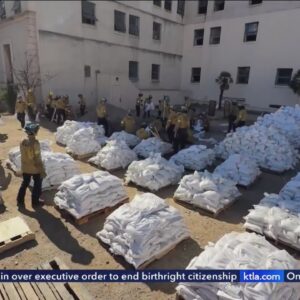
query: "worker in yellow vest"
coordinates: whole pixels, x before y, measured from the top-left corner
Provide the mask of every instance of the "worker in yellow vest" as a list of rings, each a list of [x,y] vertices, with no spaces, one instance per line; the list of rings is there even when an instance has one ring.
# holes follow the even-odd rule
[[[26,100],[28,112],[28,115],[31,121],[35,121],[36,115],[36,99],[32,89],[30,88],[29,88],[27,93]]]
[[[49,121],[51,120],[53,113],[52,103],[53,99],[53,93],[50,91],[46,99],[46,103],[47,115]]]
[[[168,137],[170,143],[173,143],[174,139],[174,131],[176,123],[177,118],[177,114],[174,110],[173,107],[170,107],[170,111],[168,115],[168,121],[167,119],[166,129]]]
[[[121,122],[121,126],[123,127],[124,131],[128,132],[126,133],[131,133],[131,134],[135,132],[136,128],[136,122],[134,117],[133,116],[131,111],[130,110],[126,116],[125,116]]]
[[[137,98],[136,101],[136,117],[139,117],[140,116],[141,108],[143,105],[143,94],[141,93],[139,93]]]
[[[27,108],[27,104],[26,103],[21,95],[19,95],[16,102],[15,109],[15,113],[17,114],[17,118],[21,124],[21,127],[24,128],[25,124],[25,113]]]
[[[183,109],[182,107],[182,112],[177,115],[176,122],[174,132],[174,140],[173,145],[175,153],[176,151],[177,153],[179,149],[183,149],[186,145],[188,137],[188,130],[190,126],[190,120],[187,114],[187,110],[185,106]]]
[[[64,97],[60,96],[58,100],[56,102],[56,106],[57,120],[57,124],[60,125],[64,123],[65,119],[65,111],[66,105]]]
[[[97,114],[98,121],[98,125],[102,125],[104,128],[106,137],[108,134],[108,127],[107,114],[107,110],[106,105],[107,99],[103,97],[100,101],[98,105],[96,110]]]
[[[237,118],[234,125],[234,132],[236,128],[239,127],[245,126],[247,117],[247,112],[244,105],[240,105],[239,107],[239,111],[237,117]]]
[[[79,107],[81,116],[83,116],[85,113],[86,107],[86,103],[85,99],[82,94],[78,94],[79,101],[78,104],[79,102]]]

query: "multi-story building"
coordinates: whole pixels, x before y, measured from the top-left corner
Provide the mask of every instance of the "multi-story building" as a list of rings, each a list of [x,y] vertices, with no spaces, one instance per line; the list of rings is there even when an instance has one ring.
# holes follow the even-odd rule
[[[187,1],[182,0],[148,1],[6,1],[0,0],[0,51],[1,55],[0,68],[0,82],[16,82],[17,70],[25,69],[30,56],[30,68],[39,75],[43,82],[36,92],[42,100],[51,89],[55,94],[69,94],[71,101],[77,102],[77,93],[83,93],[87,99],[90,106],[94,105],[99,97],[107,97],[112,104],[126,108],[133,107],[137,93],[152,94],[155,100],[168,94],[174,103],[182,102],[185,95],[199,101],[214,99],[218,99],[219,89],[215,79],[222,70],[230,72],[234,81],[225,96],[240,98],[245,98],[249,107],[261,109],[271,104],[297,104],[298,98],[287,85],[291,77],[300,67],[300,63],[297,58],[300,41],[300,1]]]

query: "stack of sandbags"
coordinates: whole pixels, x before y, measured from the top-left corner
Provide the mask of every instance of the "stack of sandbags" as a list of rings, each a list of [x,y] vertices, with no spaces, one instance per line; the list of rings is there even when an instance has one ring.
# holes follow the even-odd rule
[[[215,146],[216,154],[219,158],[227,159],[232,154],[238,153],[247,155],[251,159],[255,159],[259,166],[270,170],[280,172],[294,168],[298,160],[298,153],[295,149],[289,142],[286,137],[273,128],[272,127],[268,128],[258,125],[239,127],[236,132],[227,134],[226,138],[222,142]]]
[[[103,242],[110,246],[110,251],[116,255],[122,255],[128,263],[132,264],[136,268],[140,266],[144,263],[153,259],[157,255],[172,248],[181,241],[189,236],[189,234],[182,217],[176,209],[170,206],[162,199],[151,193],[144,193],[146,194],[136,195],[130,203],[123,205],[116,210],[106,219],[103,230],[97,233],[97,237]]]
[[[256,123],[263,126],[270,127],[277,129],[280,133],[286,137],[292,145],[298,148],[300,147],[300,141],[299,137],[300,127],[300,106],[296,105],[295,107],[290,106],[286,106],[281,108],[274,113],[264,115],[263,117],[258,117]]]
[[[96,171],[96,172],[78,175],[74,176],[61,184],[56,195],[55,196],[54,201],[59,208],[64,209],[77,218],[80,218],[89,214],[107,207],[112,207],[127,198],[127,194],[121,180],[118,178],[105,171]]]
[[[119,131],[121,132],[115,132],[110,136],[108,140],[110,141],[115,140],[120,141],[124,141],[130,148],[134,147],[138,144],[139,144],[141,140],[135,135],[134,134],[130,134],[124,131]]]
[[[151,153],[159,153],[162,155],[172,152],[172,145],[168,143],[164,142],[161,139],[154,137],[143,140],[133,149],[136,153],[137,155],[145,158],[149,157]]]
[[[106,138],[104,135],[104,129],[102,125],[97,125],[96,123],[90,122],[80,122],[67,120],[63,125],[57,128],[57,132],[55,134],[56,142],[66,146],[71,140],[73,136],[77,131],[81,129],[92,128],[95,138],[101,145],[105,144],[106,140]]]
[[[194,174],[184,176],[181,180],[178,189],[175,191],[174,198],[188,203],[215,213],[217,213],[230,203],[234,201],[240,194],[237,188],[235,182],[221,176],[217,174],[212,174],[207,171],[201,172],[194,171]]]
[[[150,157],[144,160],[132,162],[129,166],[125,176],[125,182],[127,183],[132,182],[140,186],[147,188],[152,191],[156,191],[166,186],[178,183],[184,171],[184,168],[162,158],[160,154],[151,154]]]
[[[296,260],[284,250],[279,250],[262,237],[254,233],[242,233],[232,232],[225,235],[215,243],[209,243],[198,257],[193,258],[186,269],[189,270],[214,269],[234,269],[241,270],[246,269],[250,270],[263,269],[277,269],[281,270],[294,269],[299,269],[300,266],[299,261]],[[255,282],[251,283],[240,283],[204,282],[187,282],[178,284],[177,290],[178,294],[186,300],[193,300],[197,299],[206,300],[231,299],[265,299],[280,300],[284,299],[289,300],[299,299],[300,289],[299,285],[294,283],[279,283],[281,284]]]
[[[297,176],[293,177],[282,189],[279,194],[285,200],[291,200],[300,203],[300,173],[298,173]]]
[[[208,166],[212,165],[215,158],[214,150],[210,149],[203,145],[194,145],[182,150],[172,156],[170,160],[179,165],[181,165],[185,168],[191,170],[197,170],[199,171],[204,169]]]
[[[111,170],[119,168],[126,168],[129,164],[135,160],[137,160],[137,156],[135,152],[129,148],[125,141],[121,140],[114,140],[107,142],[107,145],[100,150],[97,155],[89,159],[89,162],[106,169]]]
[[[214,173],[226,178],[230,179],[240,185],[248,186],[255,181],[255,180],[261,173],[255,160],[251,159],[247,155],[233,154],[232,153],[226,161],[221,164],[215,169]]]
[[[196,123],[193,127],[193,131],[194,131],[193,137],[198,140],[204,137],[205,133],[205,131],[202,125],[202,122],[199,120],[198,119]]]

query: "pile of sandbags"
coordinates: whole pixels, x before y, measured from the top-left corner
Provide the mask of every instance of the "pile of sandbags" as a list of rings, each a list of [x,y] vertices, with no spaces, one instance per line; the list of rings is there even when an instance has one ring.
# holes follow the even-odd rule
[[[232,153],[226,161],[221,164],[215,169],[214,173],[226,178],[230,179],[240,185],[248,186],[255,181],[255,180],[261,173],[255,160],[251,159],[247,155],[233,154]]]
[[[125,176],[125,182],[127,183],[132,182],[140,186],[147,188],[152,191],[156,191],[162,188],[173,184],[177,184],[181,178],[184,171],[184,168],[162,158],[160,154],[156,153],[157,154],[151,154],[150,157],[144,160],[132,162],[129,166]]]
[[[121,140],[114,140],[107,142],[107,145],[100,150],[97,155],[89,159],[89,162],[94,164],[107,170],[111,170],[119,168],[125,168],[133,161],[137,160],[137,156],[135,152],[129,148],[125,141]]]
[[[292,145],[298,148],[300,147],[300,141],[299,137],[300,127],[300,105],[293,106],[288,106],[282,107],[274,113],[264,115],[263,117],[258,117],[256,123],[260,125],[268,127],[272,127],[276,129],[287,138]]]
[[[259,166],[270,170],[280,172],[294,168],[298,160],[299,156],[298,152],[295,149],[289,142],[286,137],[273,128],[272,127],[268,128],[258,125],[239,127],[236,132],[227,134],[226,138],[215,147],[216,155],[221,158],[226,159],[232,154],[238,153],[247,155],[251,159],[255,159]]]
[[[193,258],[186,269],[189,270],[214,269],[234,269],[241,270],[246,269],[250,270],[263,269],[277,269],[281,270],[294,269],[299,269],[300,263],[284,250],[279,250],[267,241],[265,238],[254,233],[242,233],[232,232],[225,235],[215,243],[209,243],[198,257]],[[206,300],[231,299],[265,299],[280,300],[284,299],[289,300],[299,299],[300,289],[299,285],[294,283],[283,283],[277,284],[264,282],[238,283],[206,282],[187,282],[178,284],[177,293],[186,300],[193,300],[197,299]]]
[[[122,255],[128,263],[132,264],[136,269],[144,263],[151,260],[161,253],[173,247],[181,241],[189,236],[188,230],[184,223],[183,219],[178,210],[170,206],[162,199],[151,193],[144,194],[136,195],[130,203],[123,205],[116,210],[106,219],[103,230],[97,233],[97,237],[103,242],[110,246],[110,251],[115,255]]]
[[[73,121],[67,120],[63,125],[57,128],[57,132],[55,134],[56,142],[65,146],[70,142],[73,136],[78,130],[83,129],[92,128],[95,139],[102,145],[106,144],[106,139],[107,139],[104,135],[104,129],[102,125],[97,125],[96,123],[90,122],[83,122]]]
[[[55,196],[54,201],[60,209],[64,209],[76,218],[80,218],[89,214],[107,207],[112,207],[127,198],[127,194],[121,180],[118,178],[105,171],[96,171],[96,172],[78,175],[74,176],[61,184]]]
[[[151,153],[159,153],[162,155],[169,153],[173,151],[172,146],[171,144],[164,142],[160,139],[156,137],[152,137],[145,140],[143,140],[133,149],[136,153],[137,155],[145,158],[149,157]]]
[[[281,190],[279,194],[285,200],[291,200],[300,203],[300,173],[299,173],[289,181]]]
[[[226,206],[240,196],[240,194],[237,188],[235,182],[216,174],[209,173],[208,171],[200,172],[195,171],[194,174],[184,176],[181,180],[178,189],[175,191],[174,198],[191,204],[198,207],[205,209],[214,213],[217,213]]]
[[[199,171],[204,169],[208,166],[212,165],[215,158],[214,150],[210,149],[209,149],[204,145],[194,145],[182,150],[172,156],[170,160],[179,165],[181,165],[185,168],[191,170],[197,170]]]
[[[134,147],[138,144],[139,144],[141,140],[135,135],[134,134],[130,134],[124,131],[119,131],[121,132],[115,132],[110,136],[108,140],[110,141],[115,140],[120,141],[124,141],[130,148]]]
[[[205,131],[202,125],[202,122],[199,120],[198,119],[196,123],[193,127],[193,132],[194,130],[193,137],[198,140],[204,137],[205,133]]]

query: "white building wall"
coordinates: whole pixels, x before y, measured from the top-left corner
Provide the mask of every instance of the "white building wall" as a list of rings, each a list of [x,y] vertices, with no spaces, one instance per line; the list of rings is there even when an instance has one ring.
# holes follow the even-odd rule
[[[213,1],[209,1],[207,17],[197,15],[197,1],[189,1],[184,36],[183,60],[182,65],[182,89],[194,99],[203,100],[218,99],[219,87],[214,81],[221,71],[230,71],[234,81],[229,90],[225,92],[223,96],[245,98],[249,107],[256,109],[265,109],[271,104],[292,104],[299,103],[299,99],[288,86],[275,86],[276,68],[293,68],[293,75],[300,67],[298,56],[298,51],[300,40],[299,30],[300,26],[300,3],[291,1],[265,1],[261,4],[254,7],[249,6],[248,1],[226,1],[225,11],[213,12]],[[255,42],[243,42],[245,23],[259,21],[258,35]],[[236,84],[237,66],[250,66],[250,75],[248,84]],[[209,45],[210,27],[222,26],[220,45]],[[204,27],[204,39],[203,46],[193,46],[194,29],[200,29]],[[191,67],[201,67],[201,83],[191,83]]]

